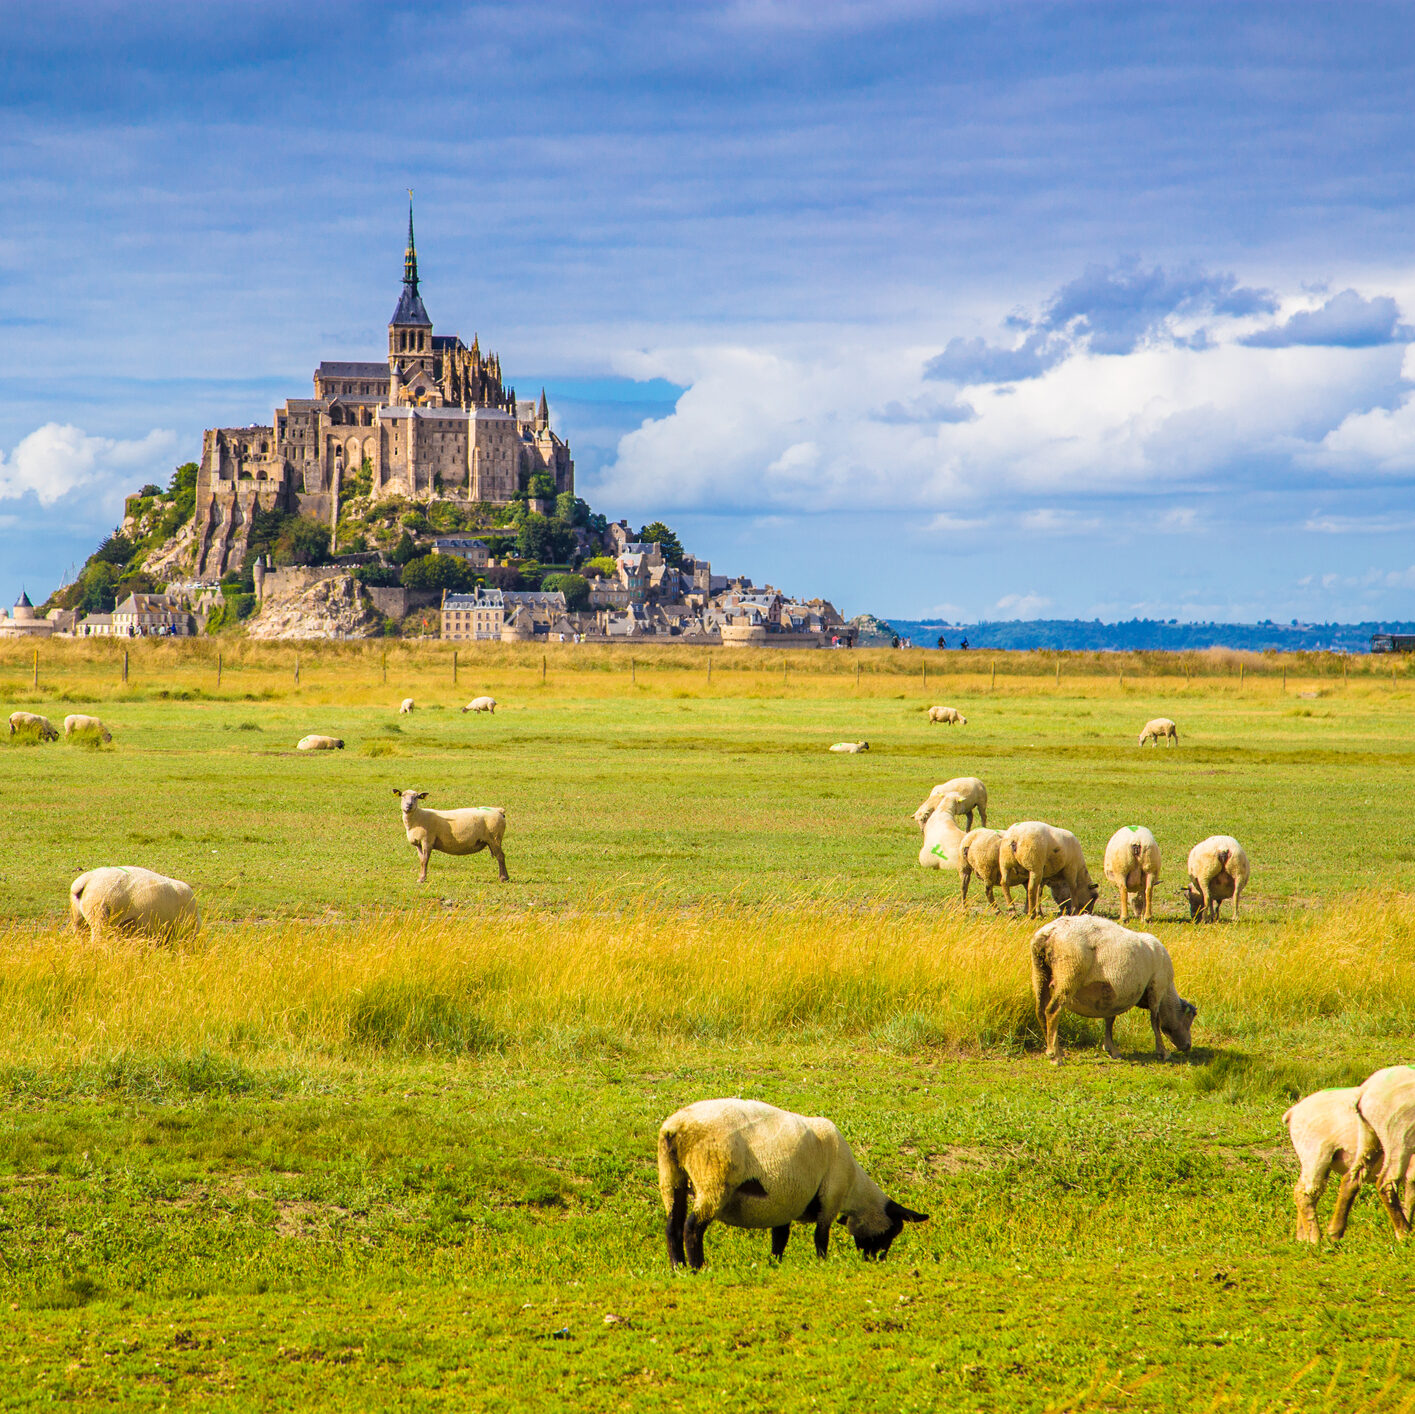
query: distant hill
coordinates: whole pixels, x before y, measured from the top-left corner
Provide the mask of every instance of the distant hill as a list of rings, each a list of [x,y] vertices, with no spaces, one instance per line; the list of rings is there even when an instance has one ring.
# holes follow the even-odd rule
[[[941,635],[955,649],[966,636],[970,648],[995,648],[1000,650],[1115,651],[1189,651],[1217,647],[1247,650],[1369,652],[1373,632],[1415,633],[1415,623],[1394,621],[1351,624],[1197,623],[1142,619],[1110,624],[1094,620],[1032,620],[986,621],[964,625],[893,619],[893,630],[919,646],[934,646]]]

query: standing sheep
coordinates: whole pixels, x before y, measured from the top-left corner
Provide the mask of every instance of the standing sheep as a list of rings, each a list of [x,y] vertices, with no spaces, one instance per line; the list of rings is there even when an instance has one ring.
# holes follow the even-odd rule
[[[1154,885],[1160,880],[1161,860],[1160,849],[1152,833],[1144,827],[1132,826],[1121,827],[1111,838],[1106,847],[1103,866],[1103,874],[1119,891],[1119,918],[1124,923],[1129,917],[1130,894],[1143,895],[1142,921],[1151,922]]]
[[[883,1259],[906,1222],[927,1222],[927,1215],[910,1210],[888,1198],[858,1165],[845,1139],[827,1118],[801,1116],[755,1100],[719,1099],[696,1102],[670,1115],[660,1128],[657,1151],[660,1193],[667,1216],[666,1234],[670,1267],[702,1268],[704,1231],[715,1220],[736,1228],[770,1229],[772,1257],[783,1256],[793,1221],[814,1223],[816,1256],[826,1258],[831,1226],[839,1218],[865,1257]]]
[[[1189,883],[1183,892],[1191,908],[1191,922],[1197,922],[1202,917],[1207,921],[1217,921],[1222,900],[1232,899],[1234,921],[1238,918],[1240,896],[1250,876],[1249,862],[1244,850],[1237,840],[1229,836],[1211,836],[1193,847],[1188,856],[1187,867]]]
[[[936,785],[912,817],[921,829],[944,797],[949,795],[957,797],[958,803],[955,809],[958,814],[966,813],[966,829],[972,830],[974,809],[978,811],[982,826],[987,825],[987,789],[982,780],[974,777],[961,777]]]
[[[67,739],[78,733],[97,733],[104,743],[111,743],[113,737],[100,719],[91,715],[71,714],[64,718],[64,734]]]
[[[987,902],[996,909],[993,888],[1002,887],[1009,913],[1015,912],[1010,891],[1013,886],[1027,886],[1028,875],[1011,851],[1002,851],[1003,832],[984,828],[968,831],[958,846],[958,862],[963,902],[965,906],[971,878],[976,874],[985,886]]]
[[[12,738],[18,731],[35,730],[42,741],[58,741],[59,733],[47,717],[18,709],[9,716],[9,734]]]
[[[411,698],[404,698],[399,708],[399,715],[403,715],[412,714],[415,709],[415,701]]]
[[[1191,1026],[1198,1009],[1180,997],[1174,985],[1172,962],[1166,948],[1152,935],[1132,931],[1109,919],[1069,917],[1048,922],[1031,938],[1032,981],[1038,1021],[1044,1036],[1049,1060],[1060,1061],[1058,1030],[1061,1011],[1104,1020],[1104,1049],[1114,1060],[1120,1058],[1113,1039],[1114,1018],[1136,1006],[1149,1010],[1157,1058],[1165,1060],[1164,1035],[1186,1054],[1191,1049]]]
[[[1010,852],[1019,867],[1027,871],[1027,916],[1040,916],[1042,887],[1049,886],[1065,913],[1091,912],[1100,893],[1090,878],[1078,838],[1069,831],[1037,821],[1016,823],[1006,831],[999,849]]]
[[[166,938],[178,932],[193,931],[199,926],[199,912],[192,889],[185,883],[136,866],[101,867],[81,874],[69,887],[70,919],[76,933],[88,927],[91,941],[97,944],[106,928]]]
[[[500,881],[510,881],[502,847],[507,817],[502,807],[482,807],[437,811],[423,807],[418,803],[427,798],[427,792],[393,789],[400,798],[402,816],[407,840],[417,849],[420,860],[419,884],[425,882],[431,853],[437,851],[456,856],[476,853],[487,848],[498,865]]]
[[[1288,1109],[1282,1117],[1301,1167],[1294,1194],[1297,1215],[1296,1240],[1317,1244],[1321,1237],[1315,1206],[1323,1194],[1332,1169],[1344,1176],[1328,1228],[1328,1235],[1335,1240],[1344,1235],[1352,1203],[1364,1178],[1370,1178],[1381,1158],[1379,1145],[1368,1145],[1367,1153],[1362,1152],[1363,1124],[1355,1106],[1360,1087],[1324,1090],[1306,1097]]]
[[[495,713],[497,704],[495,698],[488,696],[481,696],[473,699],[461,709],[462,713],[472,712],[477,713]]]
[[[1147,722],[1141,731],[1138,744],[1142,747],[1152,741],[1157,747],[1159,739],[1166,739],[1169,744],[1177,746],[1178,741],[1177,726],[1173,720],[1166,718],[1156,718]]]
[[[344,750],[344,740],[317,734],[309,734],[302,738],[296,745],[296,750],[301,752],[335,750]]]
[[[1410,1231],[1410,1213],[1415,1194],[1415,1178],[1410,1171],[1415,1154],[1415,1066],[1399,1065],[1375,1071],[1358,1089],[1354,1107],[1362,1123],[1361,1146],[1355,1162],[1345,1176],[1337,1202],[1344,1221],[1362,1174],[1379,1164],[1376,1189],[1399,1239]]]
[[[967,719],[955,708],[947,706],[933,706],[928,709],[928,719],[930,723],[937,723],[967,725]]]
[[[828,748],[831,753],[842,754],[858,754],[869,750],[869,744],[866,740],[857,742],[843,742],[834,744]]]

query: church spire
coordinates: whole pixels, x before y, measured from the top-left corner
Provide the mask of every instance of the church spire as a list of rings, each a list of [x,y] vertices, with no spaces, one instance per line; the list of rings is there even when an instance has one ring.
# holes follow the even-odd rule
[[[410,289],[415,296],[418,291],[417,259],[414,235],[413,218],[412,193],[410,188],[409,196],[408,238],[405,252],[404,281],[405,289]]]
[[[419,282],[413,225],[412,192],[410,188],[409,203],[408,238],[405,253],[403,289],[390,324],[390,329],[431,329],[432,325],[419,294]],[[390,356],[397,352],[416,351],[425,352],[426,336],[395,336],[390,334]]]
[[[536,424],[538,428],[549,428],[549,414],[545,389],[542,387],[536,410]]]

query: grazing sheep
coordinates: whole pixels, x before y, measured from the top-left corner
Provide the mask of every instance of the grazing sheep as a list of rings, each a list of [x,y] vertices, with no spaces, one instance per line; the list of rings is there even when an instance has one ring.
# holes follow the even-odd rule
[[[1152,741],[1157,747],[1159,739],[1163,738],[1177,747],[1178,737],[1176,724],[1169,718],[1156,718],[1147,722],[1140,733],[1138,745],[1143,746]]]
[[[112,742],[112,736],[100,719],[91,715],[71,714],[64,718],[64,734],[66,738],[80,732],[97,732],[104,743]]]
[[[461,709],[462,713],[471,712],[481,713],[485,712],[494,714],[497,704],[495,698],[488,696],[480,696],[472,700]]]
[[[956,797],[946,796],[925,824],[923,842],[918,856],[921,867],[937,869],[958,867],[958,853],[964,834],[956,820],[957,808]]]
[[[669,1115],[660,1129],[657,1149],[660,1193],[667,1216],[666,1234],[670,1267],[702,1268],[704,1231],[714,1219],[734,1228],[771,1229],[771,1256],[779,1259],[786,1249],[792,1222],[814,1223],[816,1256],[826,1258],[831,1226],[839,1218],[866,1259],[883,1259],[905,1222],[926,1222],[928,1217],[890,1200],[862,1170],[836,1126],[825,1118],[801,1116],[754,1100],[720,1099],[697,1102]]]
[[[1238,840],[1228,836],[1212,836],[1197,844],[1189,853],[1187,865],[1189,884],[1183,891],[1191,910],[1191,921],[1197,922],[1202,915],[1208,921],[1217,921],[1222,900],[1232,899],[1234,920],[1238,917],[1240,896],[1250,876],[1249,860]]]
[[[394,789],[394,794],[400,796],[402,816],[407,839],[418,850],[420,861],[419,883],[425,882],[431,853],[437,851],[456,856],[476,853],[487,848],[497,863],[501,882],[509,881],[502,845],[506,824],[506,816],[503,807],[481,807],[439,811],[423,808],[418,802],[427,798],[427,792]]]
[[[402,702],[399,708],[399,715],[411,714],[415,709],[415,701],[411,698],[405,698]]]
[[[1131,894],[1143,896],[1142,921],[1149,922],[1152,917],[1153,887],[1160,880],[1161,864],[1160,849],[1152,833],[1143,826],[1120,827],[1111,838],[1106,847],[1103,866],[1103,874],[1119,891],[1119,918],[1124,923],[1129,917]]]
[[[58,741],[59,733],[47,717],[25,711],[14,711],[9,718],[9,735],[13,737],[17,732],[29,729],[36,729],[42,741]]]
[[[1009,913],[1015,911],[1010,891],[1013,886],[1027,886],[1028,874],[1011,852],[1002,850],[1003,832],[979,827],[964,835],[958,847],[957,860],[964,905],[972,877],[976,875],[985,886],[987,902],[996,909],[993,888],[1002,887]]]
[[[1282,1117],[1301,1167],[1294,1193],[1297,1215],[1296,1240],[1315,1244],[1320,1242],[1320,1230],[1315,1209],[1333,1169],[1344,1176],[1327,1230],[1333,1240],[1344,1235],[1352,1203],[1364,1178],[1372,1177],[1381,1157],[1379,1145],[1368,1144],[1367,1152],[1362,1152],[1363,1124],[1355,1106],[1360,1087],[1323,1090],[1306,1097],[1287,1110]]]
[[[987,790],[985,784],[977,777],[963,777],[953,779],[935,786],[912,818],[922,828],[944,797],[951,795],[958,798],[957,813],[966,813],[966,829],[972,830],[974,809],[978,811],[982,826],[987,825]]]
[[[828,748],[830,752],[841,754],[858,754],[869,750],[869,744],[866,740],[858,742],[843,742],[834,744]]]
[[[1359,1088],[1354,1105],[1361,1122],[1361,1146],[1355,1162],[1344,1178],[1337,1202],[1344,1220],[1362,1173],[1374,1168],[1378,1160],[1377,1192],[1398,1237],[1403,1238],[1410,1229],[1410,1212],[1415,1193],[1415,1178],[1410,1171],[1415,1152],[1415,1066],[1401,1065],[1377,1070]],[[1403,1207],[1401,1194],[1396,1192],[1404,1182]]]
[[[1191,1049],[1191,1025],[1198,1009],[1180,997],[1175,988],[1171,958],[1155,936],[1132,931],[1108,919],[1092,917],[1057,918],[1039,929],[1031,941],[1033,989],[1039,1025],[1044,1033],[1048,1058],[1055,1062],[1061,1059],[1057,1034],[1061,1010],[1104,1020],[1104,1048],[1112,1058],[1120,1058],[1113,1039],[1114,1018],[1137,1005],[1149,1011],[1158,1060],[1166,1059],[1162,1033],[1183,1053]]]
[[[310,734],[302,738],[296,745],[296,750],[304,751],[343,750],[345,745],[343,739],[315,734]]]
[[[199,912],[192,888],[185,883],[137,866],[101,867],[82,874],[72,882],[69,893],[71,922],[77,933],[88,927],[91,941],[97,944],[105,928],[166,938],[178,932],[193,931],[199,926]]]
[[[933,706],[928,709],[928,719],[930,723],[938,723],[967,725],[967,719],[956,708],[944,706]]]
[[[1064,912],[1075,913],[1092,911],[1100,892],[1090,878],[1079,841],[1071,832],[1042,822],[1030,821],[1017,823],[1006,831],[999,849],[1009,851],[1019,867],[1027,871],[1027,916],[1040,916],[1042,886],[1051,887],[1053,895]]]

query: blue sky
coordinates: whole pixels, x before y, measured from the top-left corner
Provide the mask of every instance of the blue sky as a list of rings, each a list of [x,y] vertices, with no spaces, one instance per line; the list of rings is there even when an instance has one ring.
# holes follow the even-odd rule
[[[1415,40],[1407,6],[1367,4],[999,4],[762,0],[684,5],[59,4],[7,10],[0,85],[0,595],[47,592],[116,520],[123,493],[197,455],[203,426],[268,420],[275,403],[304,393],[320,357],[379,357],[401,277],[405,187],[415,187],[423,295],[438,329],[482,338],[523,393],[544,385],[576,455],[581,493],[611,517],[664,518],[717,567],[890,616],[1415,618]]]

